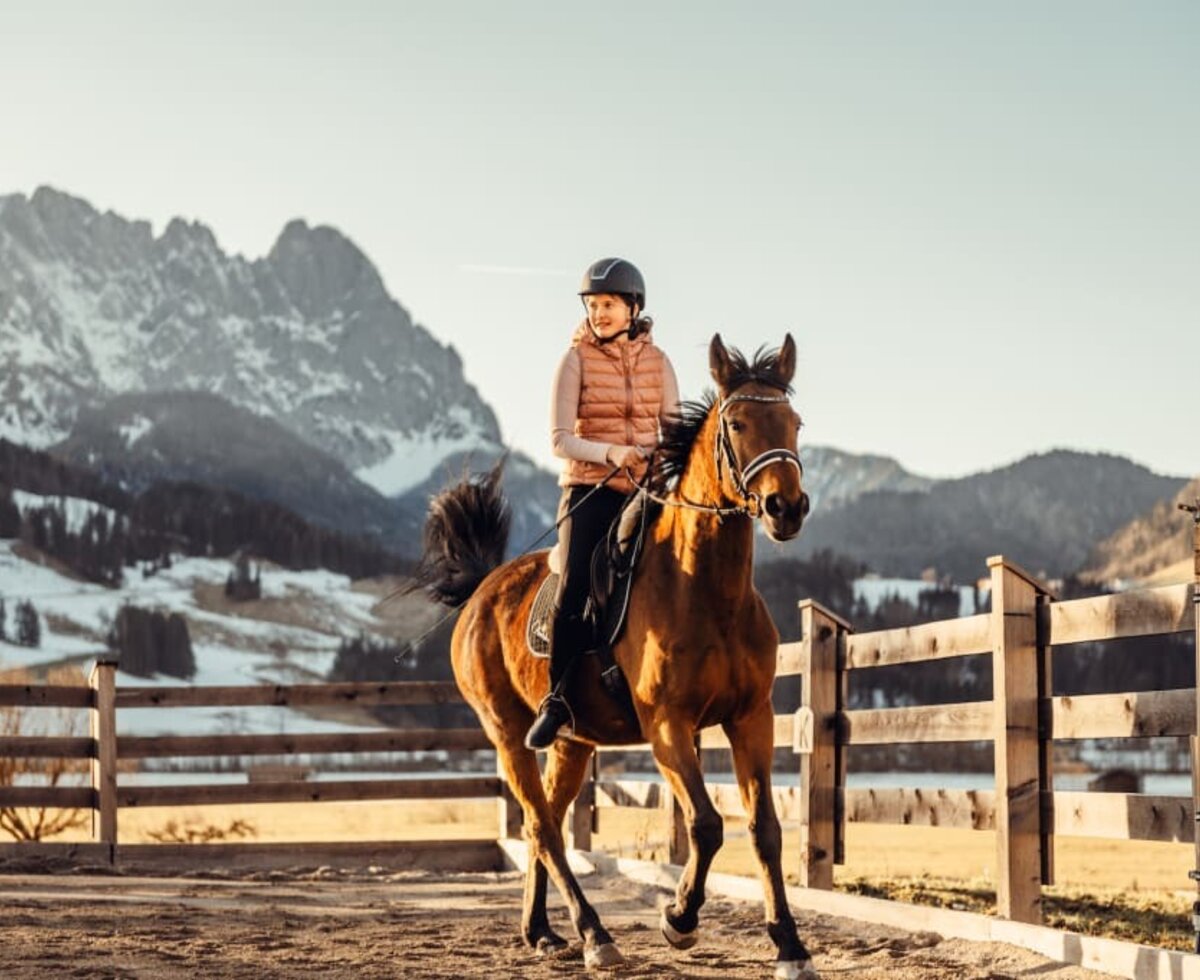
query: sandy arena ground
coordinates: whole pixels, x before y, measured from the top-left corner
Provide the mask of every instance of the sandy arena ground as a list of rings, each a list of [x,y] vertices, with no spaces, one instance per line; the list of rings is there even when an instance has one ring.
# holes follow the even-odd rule
[[[559,958],[538,958],[517,939],[522,877],[515,872],[448,875],[348,873],[323,868],[314,873],[261,872],[241,876],[156,878],[87,874],[0,874],[0,976],[8,980],[138,980],[320,978],[326,980],[420,978],[553,978],[585,975],[578,942]],[[839,918],[801,913],[798,921],[824,979],[851,977],[857,980],[1017,980],[1100,980],[1104,975],[1075,967],[1057,966],[1032,953],[1006,945],[947,940],[931,933],[907,933]],[[658,908],[664,892],[614,875],[590,875],[581,882],[628,960],[624,967],[608,973],[614,977],[768,978],[774,951],[763,929],[761,906],[722,898],[710,899],[703,914],[701,944],[686,952],[672,951],[658,933]],[[574,938],[563,907],[555,895],[550,913],[557,932]]]

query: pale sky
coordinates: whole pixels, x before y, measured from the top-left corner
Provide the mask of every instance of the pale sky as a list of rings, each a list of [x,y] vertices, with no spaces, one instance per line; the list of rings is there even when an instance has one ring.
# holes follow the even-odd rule
[[[940,2],[643,3],[31,2],[0,2],[0,194],[50,185],[161,229],[174,214],[208,224],[225,250],[262,256],[291,217],[338,227],[373,259],[394,296],[440,340],[454,344],[510,442],[549,465],[547,405],[553,370],[579,317],[577,279],[592,260],[615,253],[644,270],[657,340],[673,359],[685,397],[707,385],[707,343],[714,332],[749,350],[793,332],[800,349],[796,404],[806,419],[805,442],[891,455],[917,473],[959,476],[1057,446],[1116,452],[1168,474],[1198,474],[1195,379],[1200,368],[1200,4],[1193,0]]]

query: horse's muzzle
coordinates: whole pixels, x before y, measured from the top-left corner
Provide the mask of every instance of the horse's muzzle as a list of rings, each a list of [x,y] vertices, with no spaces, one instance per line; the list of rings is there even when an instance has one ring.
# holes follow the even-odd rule
[[[789,541],[797,536],[810,509],[810,502],[807,494],[802,492],[796,501],[790,501],[781,493],[770,493],[763,499],[761,514],[765,531],[771,539],[778,542]]]

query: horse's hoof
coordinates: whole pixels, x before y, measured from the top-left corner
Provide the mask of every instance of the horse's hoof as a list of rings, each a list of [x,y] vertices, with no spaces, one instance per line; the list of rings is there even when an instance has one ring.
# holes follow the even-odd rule
[[[673,948],[680,950],[687,950],[696,945],[699,939],[699,934],[698,930],[688,933],[681,933],[672,926],[668,919],[664,908],[660,918],[660,928],[664,937]]]
[[[543,956],[552,957],[556,956],[569,948],[569,943],[564,939],[556,935],[540,937],[537,941],[535,949],[538,956]]]
[[[806,959],[799,961],[777,961],[773,980],[820,980],[811,959]]]
[[[616,967],[624,964],[625,960],[615,944],[611,942],[590,948],[584,948],[584,964],[587,969],[603,969]]]

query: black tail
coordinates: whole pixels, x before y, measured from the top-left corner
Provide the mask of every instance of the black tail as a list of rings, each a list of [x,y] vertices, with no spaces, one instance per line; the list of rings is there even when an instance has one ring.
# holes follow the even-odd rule
[[[423,588],[437,602],[456,607],[468,599],[486,575],[503,561],[512,514],[499,489],[505,458],[501,458],[490,472],[480,477],[464,477],[459,483],[440,492],[431,502],[424,530],[424,552],[416,574],[418,588]]]

